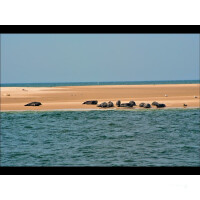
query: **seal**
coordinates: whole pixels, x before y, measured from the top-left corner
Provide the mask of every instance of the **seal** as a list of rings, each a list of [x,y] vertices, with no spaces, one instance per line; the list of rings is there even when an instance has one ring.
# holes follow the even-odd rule
[[[32,102],[30,103],[29,103],[23,106],[38,106],[43,105],[39,102]]]
[[[160,104],[156,105],[157,108],[166,107],[166,105],[164,104]]]
[[[146,108],[151,108],[151,105],[149,103],[145,103],[143,107]]]
[[[90,101],[86,101],[82,104],[93,105],[95,105],[99,102],[96,100],[92,100]]]

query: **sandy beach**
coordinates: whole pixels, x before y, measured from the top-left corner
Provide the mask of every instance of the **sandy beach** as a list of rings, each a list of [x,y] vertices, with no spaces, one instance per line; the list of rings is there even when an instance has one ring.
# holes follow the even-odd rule
[[[161,109],[172,108],[183,108],[183,104],[187,104],[187,107],[184,109],[191,108],[199,108],[199,94],[200,84],[169,84],[167,85],[120,85],[86,86],[74,86],[52,87],[1,87],[1,111],[18,110],[46,110],[69,109],[108,109],[106,108],[99,108],[95,105],[87,105],[81,104],[85,101],[90,100],[97,100],[99,105],[99,103],[111,101],[115,104],[117,100],[121,100],[122,103],[127,103],[132,100],[135,101],[137,106],[128,109],[144,109],[139,107],[140,102],[151,103],[155,101],[166,104],[166,108]],[[42,102],[42,106],[25,106],[23,105],[35,101]],[[128,108],[119,108],[115,106],[114,109],[126,109]],[[154,105],[151,109],[157,109]]]

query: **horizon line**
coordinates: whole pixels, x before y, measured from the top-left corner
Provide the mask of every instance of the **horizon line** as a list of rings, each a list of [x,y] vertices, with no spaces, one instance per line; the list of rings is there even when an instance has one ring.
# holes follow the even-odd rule
[[[106,83],[121,82],[158,82],[163,81],[161,82],[172,81],[200,81],[200,79],[180,79],[182,80],[178,79],[180,80],[153,80],[143,81],[145,80],[137,81],[77,81],[63,82],[65,81],[59,82],[23,82],[15,83],[17,82],[13,83],[15,82],[10,83],[12,82],[6,83],[0,83],[1,85],[4,84],[42,84],[49,83],[53,84],[58,83]]]

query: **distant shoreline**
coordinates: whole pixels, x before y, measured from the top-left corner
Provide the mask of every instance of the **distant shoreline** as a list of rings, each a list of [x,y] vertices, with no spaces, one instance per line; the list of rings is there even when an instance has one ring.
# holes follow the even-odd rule
[[[198,80],[175,80],[169,81],[171,80],[167,80],[163,81],[123,81],[101,82],[65,82],[43,83],[1,83],[0,86],[3,87],[48,87],[65,86],[88,86],[107,85],[154,85],[173,84],[200,84],[200,81]]]

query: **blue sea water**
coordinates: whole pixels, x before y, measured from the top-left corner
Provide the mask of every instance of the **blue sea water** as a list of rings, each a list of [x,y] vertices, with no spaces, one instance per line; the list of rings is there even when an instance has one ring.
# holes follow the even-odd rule
[[[79,86],[98,85],[142,85],[161,84],[199,84],[200,82],[199,80],[177,80],[171,81],[171,80],[169,81],[124,81],[106,82],[66,82],[58,83],[60,82],[54,83],[6,83],[0,83],[1,87],[48,87],[65,86]]]
[[[163,109],[161,110],[110,110],[80,111],[33,111],[11,112],[1,112],[1,166],[200,166],[200,109]]]

